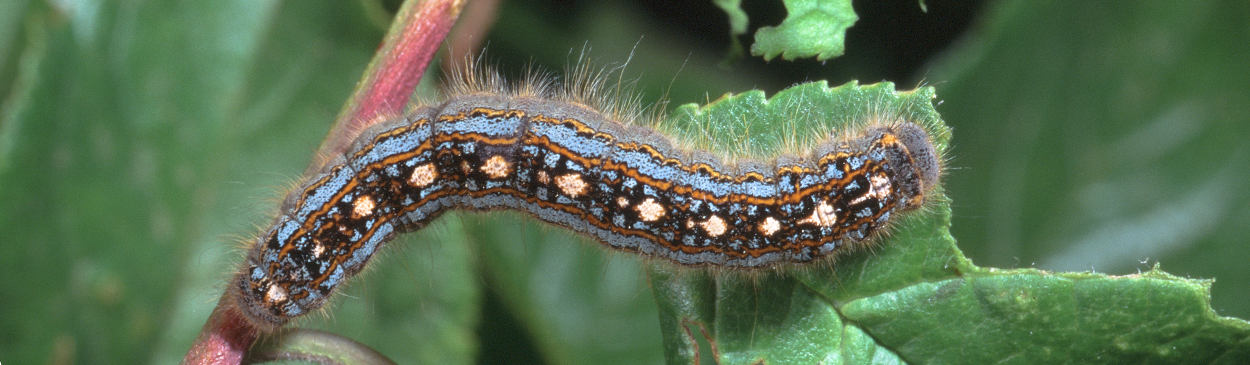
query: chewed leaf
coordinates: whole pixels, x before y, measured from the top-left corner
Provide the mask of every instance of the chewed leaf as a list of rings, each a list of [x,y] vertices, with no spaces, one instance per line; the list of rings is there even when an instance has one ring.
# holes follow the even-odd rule
[[[760,28],[756,34],[756,43],[751,46],[752,54],[770,60],[778,55],[788,60],[813,56],[822,61],[839,56],[844,52],[845,31],[858,20],[849,0],[786,0],[785,4],[788,12],[787,18],[778,26]]]
[[[886,119],[903,119],[927,128],[939,150],[945,150],[950,137],[949,129],[943,125],[931,102],[935,91],[928,87],[906,92],[897,92],[893,83],[886,82],[861,86],[854,81],[831,89],[824,80],[794,86],[768,98],[759,90],[727,95],[707,105],[686,104],[678,107],[663,125],[674,134],[701,147],[736,157],[759,157],[776,155],[780,149],[800,149],[825,140],[833,133],[852,131],[870,122]]]

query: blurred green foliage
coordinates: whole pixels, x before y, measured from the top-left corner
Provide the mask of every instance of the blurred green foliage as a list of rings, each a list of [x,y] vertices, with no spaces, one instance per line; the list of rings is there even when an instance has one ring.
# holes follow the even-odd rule
[[[759,29],[755,35],[755,42],[751,48],[752,54],[769,60],[779,55],[784,59],[791,60],[798,58],[814,57],[821,61],[842,55],[845,49],[844,45],[845,31],[854,24],[858,18],[854,12],[850,0],[789,0],[785,2],[787,13],[786,19],[776,27],[768,26]]]
[[[383,34],[359,3],[338,1],[119,2],[113,1],[43,2],[17,0],[0,3],[0,239],[0,354],[4,363],[171,363],[180,359],[208,315],[247,238],[268,218],[279,194],[302,172]],[[1250,269],[1240,258],[1249,256],[1250,151],[1250,68],[1250,4],[1240,1],[1103,3],[1008,2],[987,5],[968,34],[901,86],[925,82],[937,88],[938,113],[955,130],[945,188],[952,210],[952,233],[962,250],[981,266],[1132,274],[1157,264],[1180,277],[1214,278],[1212,304],[1220,315],[1250,318]],[[300,324],[351,336],[402,363],[465,363],[521,343],[550,363],[655,363],[664,360],[656,304],[638,259],[609,253],[570,234],[506,213],[453,215],[435,227],[400,239],[323,315]],[[726,92],[764,89],[770,94],[803,79],[829,79],[832,85],[875,76],[887,59],[856,58],[857,48],[847,47],[848,56],[798,72],[783,62],[716,69],[724,50],[650,17],[630,4],[598,3],[573,7],[506,3],[489,38],[488,58],[515,75],[530,62],[558,71],[586,44],[602,65],[630,60],[625,72],[648,101],[666,96],[676,104],[707,102]],[[1049,304],[1018,296],[976,303],[988,293],[1019,293],[1009,274],[969,286],[930,285],[932,291],[990,309]],[[862,308],[882,308],[883,297],[852,297],[842,310],[869,331],[932,319],[918,306],[900,306],[890,322]],[[1170,317],[1212,321],[1190,306],[1169,315],[1127,319],[1160,333],[1202,324],[1165,321]],[[846,344],[890,356],[871,346],[896,340],[886,336],[870,338],[856,326],[847,326]],[[1126,351],[1175,356],[1129,335],[1113,343]],[[522,330],[479,343],[479,333],[493,334],[499,312]],[[818,286],[800,275],[768,288],[807,287]],[[1193,285],[1152,271],[1139,280]],[[921,284],[898,295],[925,298]],[[1053,277],[1062,293],[1073,274]],[[714,9],[694,16],[725,19]],[[1154,291],[1129,297],[1155,299]],[[944,4],[926,3],[934,13]]]

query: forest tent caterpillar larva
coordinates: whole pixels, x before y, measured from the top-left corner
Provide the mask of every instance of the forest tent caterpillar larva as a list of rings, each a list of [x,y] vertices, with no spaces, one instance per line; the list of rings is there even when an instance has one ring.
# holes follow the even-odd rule
[[[656,130],[616,119],[614,109],[588,106],[595,103],[598,81],[574,83],[554,94],[540,82],[530,82],[517,93],[500,93],[498,77],[465,74],[445,101],[416,107],[404,116],[385,119],[360,132],[345,152],[333,154],[310,170],[313,175],[284,201],[278,217],[250,250],[241,272],[229,283],[230,300],[257,329],[270,330],[323,305],[339,284],[360,271],[383,244],[399,233],[420,229],[448,210],[522,210],[540,220],[585,234],[614,249],[670,261],[680,265],[756,269],[813,261],[866,245],[900,214],[921,207],[941,176],[941,156],[926,129],[912,122],[887,119],[832,137],[801,153],[726,162],[708,152],[683,147]]]

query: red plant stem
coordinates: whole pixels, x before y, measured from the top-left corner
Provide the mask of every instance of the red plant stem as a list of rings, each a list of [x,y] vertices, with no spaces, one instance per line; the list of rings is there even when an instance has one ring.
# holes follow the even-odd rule
[[[235,308],[227,304],[228,300],[224,295],[204,326],[199,336],[183,360],[182,364],[227,364],[236,365],[241,363],[248,349],[257,338],[257,332],[241,315]]]
[[[464,0],[428,0],[416,6],[410,0],[401,8],[378,53],[371,62],[363,78],[336,120],[335,126],[319,150],[328,153],[344,150],[357,133],[376,121],[378,116],[393,116],[401,114],[430,62],[447,36],[464,6]]]
[[[437,0],[424,2],[419,10],[402,19],[396,19],[396,24],[403,27],[401,31],[396,33],[394,28],[386,38],[382,49],[380,62],[376,61],[376,68],[373,73],[366,71],[365,92],[356,94],[353,100],[359,102],[353,113],[354,117],[369,117],[375,114],[402,112],[409,98],[425,71],[426,67],[447,35],[459,14],[463,2],[456,0]]]
[[[401,7],[383,43],[336,121],[336,126],[322,146],[322,151],[339,150],[351,140],[347,137],[358,132],[380,115],[397,115],[401,113],[428,65],[463,9],[463,0],[428,0],[417,4],[417,0],[409,0]],[[248,350],[258,337],[258,331],[244,319],[226,293],[221,299],[183,360],[182,364],[207,365],[238,365],[245,359]]]

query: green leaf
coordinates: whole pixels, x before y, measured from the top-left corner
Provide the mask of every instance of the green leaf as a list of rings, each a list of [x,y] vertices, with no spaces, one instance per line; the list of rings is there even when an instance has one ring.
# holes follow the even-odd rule
[[[926,73],[926,78],[938,84],[944,118],[956,131],[955,167],[946,177],[947,191],[957,209],[952,232],[968,256],[981,265],[996,267],[1033,267],[1054,271],[1094,271],[1123,275],[1150,269],[1154,261],[1165,271],[1188,277],[1216,279],[1211,288],[1213,306],[1222,316],[1250,317],[1250,267],[1239,258],[1250,256],[1250,225],[1246,224],[1250,209],[1250,107],[1250,93],[1234,85],[1250,84],[1250,70],[1243,66],[1250,56],[1250,29],[1240,14],[1250,10],[1245,2],[1216,1],[1182,4],[1159,0],[1126,4],[1012,2],[988,8],[983,25]]]
[[[562,229],[555,229],[515,211],[487,214],[490,219],[482,219],[480,214],[466,214],[465,219],[472,223],[473,238],[478,244],[485,279],[504,303],[505,309],[517,317],[542,352],[544,360],[557,364],[628,364],[653,363],[658,362],[662,344],[658,340],[659,330],[655,304],[646,285],[638,257],[606,251],[599,244]]]
[[[72,362],[135,363],[151,359],[150,349],[163,338],[185,270],[180,264],[205,253],[192,243],[204,239],[206,216],[224,181],[219,179],[220,165],[200,157],[225,154],[219,147],[228,128],[222,110],[241,89],[246,63],[271,9],[238,3],[130,4],[87,2],[63,3],[31,2],[21,18],[23,41],[17,41],[14,89],[5,93],[0,152],[0,229],[5,232],[6,254],[0,258],[0,293],[6,299],[0,303],[1,352],[6,363],[68,363]]]
[[[849,0],[785,0],[788,15],[781,24],[775,27],[763,27],[756,31],[756,43],[751,46],[752,54],[770,60],[778,55],[787,60],[792,60],[797,58],[814,57],[821,61],[842,55],[844,51],[845,31],[858,20]]]
[[[1250,323],[1241,320],[1218,317],[1209,307],[1209,281],[1184,279],[1155,270],[1141,274],[1118,277],[1088,273],[1052,273],[1031,269],[1015,270],[981,270],[948,280],[920,283],[905,289],[851,301],[840,307],[846,318],[859,324],[882,345],[896,350],[906,359],[942,363],[1001,363],[1010,362],[1049,363],[1236,363],[1250,357]]]

